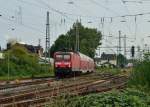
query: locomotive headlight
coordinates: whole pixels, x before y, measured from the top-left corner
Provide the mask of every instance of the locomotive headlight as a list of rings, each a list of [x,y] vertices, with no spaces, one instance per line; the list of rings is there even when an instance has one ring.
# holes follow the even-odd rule
[[[69,67],[70,69],[71,65],[71,62],[55,62],[55,67],[64,67],[62,68]]]
[[[60,65],[62,63],[60,62],[55,62],[55,65]]]
[[[65,62],[64,65],[70,68],[71,67],[71,63],[69,62]]]
[[[68,65],[69,69],[71,67],[71,63],[69,63]]]
[[[61,65],[61,62],[55,62],[55,67],[57,67]]]

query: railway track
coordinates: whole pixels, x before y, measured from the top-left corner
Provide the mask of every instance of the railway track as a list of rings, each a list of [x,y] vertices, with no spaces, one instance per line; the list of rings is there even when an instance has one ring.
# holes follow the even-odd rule
[[[37,79],[39,78],[35,79],[30,79],[30,82],[29,80],[25,82],[19,83],[8,84],[0,85],[0,92],[3,90],[7,90],[7,89],[20,87],[23,86],[21,87],[25,86],[29,85],[27,86],[32,85],[43,83],[49,81],[53,81],[54,79],[54,77],[50,77],[48,78],[43,78],[39,79],[41,78]]]
[[[57,86],[52,86],[38,90],[35,90],[31,92],[26,91],[26,92],[9,96],[10,97],[0,97],[0,103],[2,107],[13,107],[13,106],[17,107],[24,106],[22,107],[27,107],[30,105],[34,105],[32,106],[39,104],[47,102],[49,98],[58,96],[59,95],[63,93],[68,92],[71,94],[69,95],[80,95],[87,94],[93,92],[99,92],[108,91],[112,89],[113,88],[122,88],[125,86],[127,78],[123,76],[104,75],[95,75],[95,78],[94,75],[92,79],[89,79],[90,76],[91,78],[91,74],[88,78],[88,76],[76,78],[76,82],[74,83],[70,83],[69,85],[69,82],[71,82],[71,78],[68,83],[67,78],[66,80],[63,80],[67,82],[66,83],[60,84]],[[74,78],[73,80],[75,81]]]
[[[0,88],[0,93],[4,91],[2,90],[8,90],[6,89],[10,90],[8,89],[14,89],[20,87],[28,86],[32,85],[41,84],[47,82],[51,82],[56,80],[57,79],[53,76],[49,77],[43,78],[45,77],[38,78],[28,79],[22,80],[27,82],[12,83],[11,84],[7,83],[6,83],[2,85],[1,83]]]
[[[9,86],[6,85],[5,87],[5,85],[1,87],[0,88],[0,97],[10,96],[14,94],[23,93],[31,91],[41,90],[42,89],[49,88],[50,83],[52,85],[54,82],[54,80],[56,84],[56,80],[55,78],[48,78],[50,79],[45,78],[47,79],[34,80],[34,81],[18,84],[12,84]],[[90,76],[92,76],[92,80],[93,79],[99,78],[97,79],[103,78],[108,76],[112,76],[109,74],[100,74],[102,75],[93,74],[95,75],[91,74],[87,74],[89,75],[85,75],[79,76],[75,78],[60,79],[58,80],[57,81],[61,80],[61,81],[65,82],[65,84],[75,83],[75,79],[79,81],[77,81],[79,84],[80,79],[82,81],[91,78]]]

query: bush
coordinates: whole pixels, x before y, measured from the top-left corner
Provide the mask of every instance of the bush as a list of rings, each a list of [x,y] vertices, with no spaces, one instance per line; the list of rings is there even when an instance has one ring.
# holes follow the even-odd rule
[[[150,106],[150,97],[144,93],[136,90],[130,89],[128,89],[122,92],[114,91],[106,93],[92,94],[84,96],[79,96],[71,98],[70,97],[62,99],[63,98],[59,98],[57,99],[52,103],[55,105],[54,107],[147,107]],[[52,107],[54,106],[50,105],[52,106]],[[59,101],[56,101],[57,100]]]
[[[131,74],[129,82],[129,86],[134,86],[132,87],[140,88],[140,89],[145,91],[149,91],[150,87],[150,60],[146,58],[144,61],[140,62],[138,62],[133,70],[132,74]]]
[[[21,77],[27,76],[31,77],[31,75],[41,74],[46,73],[48,74],[48,70],[44,72],[43,71],[43,70],[45,66],[40,66],[38,62],[38,56],[35,54],[30,53],[25,47],[17,45],[14,45],[12,48],[4,53],[5,55],[5,59],[3,60],[1,60],[0,65],[0,77],[4,77],[7,76],[8,70],[8,57],[9,59],[9,70],[10,76]],[[50,66],[46,67],[48,68],[49,67],[50,69]]]
[[[98,72],[105,73],[115,74],[113,75],[121,73],[121,69],[119,68],[108,68],[96,67],[96,71]]]

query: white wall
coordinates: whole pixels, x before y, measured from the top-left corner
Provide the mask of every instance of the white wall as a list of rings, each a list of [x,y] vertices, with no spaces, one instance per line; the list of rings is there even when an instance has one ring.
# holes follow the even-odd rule
[[[3,53],[0,53],[0,59],[4,59]]]

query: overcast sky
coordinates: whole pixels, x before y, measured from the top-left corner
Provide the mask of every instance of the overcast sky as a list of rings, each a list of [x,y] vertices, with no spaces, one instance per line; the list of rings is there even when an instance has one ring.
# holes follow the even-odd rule
[[[126,15],[132,15],[150,12],[150,0],[127,0],[131,2],[122,3],[122,0],[0,0],[0,16],[0,31],[0,45],[5,48],[7,40],[11,38],[16,38],[21,41],[29,44],[38,45],[38,39],[41,39],[41,43],[44,48],[45,42],[45,36],[46,12],[48,11],[50,12],[51,38],[51,44],[53,44],[56,39],[60,34],[64,33],[69,30],[72,25],[77,19],[81,19],[81,21],[85,26],[95,28],[103,32],[103,42],[102,40],[103,47],[114,46],[118,46],[118,39],[114,38],[118,36],[118,31],[121,30],[123,36],[125,34],[130,38],[134,39],[127,39],[127,46],[138,45],[143,46],[143,44],[150,44],[149,39],[150,41],[150,29],[149,31],[150,25],[150,14],[140,15],[136,16],[132,16],[120,17]],[[116,52],[115,48],[114,50],[107,49],[102,49],[102,51],[111,52]],[[104,17],[103,26],[101,19]],[[106,37],[111,36],[113,37]],[[122,44],[123,46],[123,41]]]

